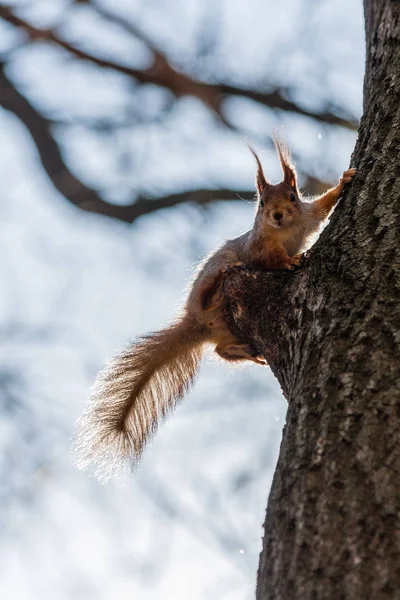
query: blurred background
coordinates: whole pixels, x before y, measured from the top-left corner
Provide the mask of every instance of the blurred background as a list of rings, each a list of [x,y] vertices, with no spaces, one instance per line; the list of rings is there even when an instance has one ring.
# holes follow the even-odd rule
[[[0,203],[1,343],[0,382],[0,597],[9,600],[131,599],[244,600],[253,598],[266,502],[279,447],[286,406],[270,370],[254,366],[234,370],[211,359],[204,360],[197,387],[162,427],[145,454],[139,470],[128,479],[101,484],[75,467],[70,437],[96,374],[108,357],[136,335],[160,328],[176,311],[194,264],[227,238],[241,234],[252,224],[255,164],[242,139],[247,137],[260,153],[267,176],[278,182],[281,173],[270,141],[274,127],[286,136],[298,166],[301,187],[313,195],[334,182],[348,164],[362,108],[364,49],[362,3],[339,0],[110,0],[35,0],[0,4]]]

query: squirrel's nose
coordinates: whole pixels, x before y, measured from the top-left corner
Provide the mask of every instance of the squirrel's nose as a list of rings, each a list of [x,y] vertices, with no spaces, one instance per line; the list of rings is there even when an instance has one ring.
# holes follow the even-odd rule
[[[281,221],[280,220],[283,216],[284,215],[280,212],[275,212],[273,216],[274,216],[274,217],[277,221]]]

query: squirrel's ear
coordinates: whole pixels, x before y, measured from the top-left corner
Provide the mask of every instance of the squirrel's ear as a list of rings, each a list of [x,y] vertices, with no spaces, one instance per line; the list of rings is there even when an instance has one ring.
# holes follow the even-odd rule
[[[265,177],[261,163],[258,156],[251,146],[248,144],[249,149],[253,155],[257,163],[256,182],[256,187],[258,195],[261,196],[262,193],[264,189],[267,185],[271,185],[269,183]]]
[[[274,142],[275,146],[282,168],[284,176],[284,182],[290,186],[297,191],[297,176],[295,168],[291,160],[290,152],[286,144],[283,140],[279,139],[275,133],[274,135]]]

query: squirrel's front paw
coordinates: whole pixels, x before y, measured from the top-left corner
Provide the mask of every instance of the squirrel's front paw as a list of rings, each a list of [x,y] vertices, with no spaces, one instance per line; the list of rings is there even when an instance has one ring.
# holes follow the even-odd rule
[[[344,185],[352,181],[352,179],[357,173],[357,169],[355,168],[351,168],[343,172],[342,176],[339,180],[339,184],[343,186]]]
[[[300,264],[302,260],[303,256],[303,254],[298,254],[291,257],[290,262],[287,266],[287,269],[292,271],[296,269]]]

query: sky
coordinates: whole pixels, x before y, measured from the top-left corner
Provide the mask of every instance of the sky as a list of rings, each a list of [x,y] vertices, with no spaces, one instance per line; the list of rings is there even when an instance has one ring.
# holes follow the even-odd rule
[[[15,600],[126,599],[245,600],[253,598],[266,502],[277,458],[286,407],[278,385],[267,367],[231,368],[207,355],[194,389],[162,427],[146,451],[138,470],[127,478],[102,484],[76,468],[70,440],[96,374],[114,352],[138,335],[161,328],[175,313],[195,263],[214,248],[251,227],[254,210],[250,202],[224,202],[202,211],[191,205],[154,213],[128,225],[83,212],[68,204],[50,184],[41,166],[35,145],[23,125],[10,113],[0,108],[0,184],[1,196],[0,273],[4,288],[0,298],[0,396],[3,417],[0,427],[0,597]],[[134,89],[123,77],[66,58],[65,54],[45,43],[21,47],[22,37],[0,22],[0,54],[7,59],[7,73],[34,104],[54,119],[54,130],[70,168],[112,202],[123,203],[142,191],[154,195],[205,185],[240,188],[254,186],[254,165],[241,137],[246,133],[260,151],[268,176],[278,181],[278,161],[263,143],[274,127],[282,129],[295,153],[316,176],[334,181],[348,165],[356,134],[321,126],[303,117],[275,113],[238,98],[225,107],[240,132],[226,132],[201,104],[185,97],[166,110],[170,99],[158,89]],[[281,0],[278,7],[272,0],[147,1],[110,0],[99,3],[131,20],[165,50],[173,63],[210,81],[225,80],[251,86],[265,82],[290,87],[298,102],[315,109],[328,101],[359,117],[361,113],[364,47],[361,3]],[[68,1],[17,2],[24,18],[43,28],[58,25],[62,34],[94,52],[142,69],[150,58],[142,43],[101,22],[85,5],[72,9]],[[112,131],[87,125],[90,120],[120,122]]]

